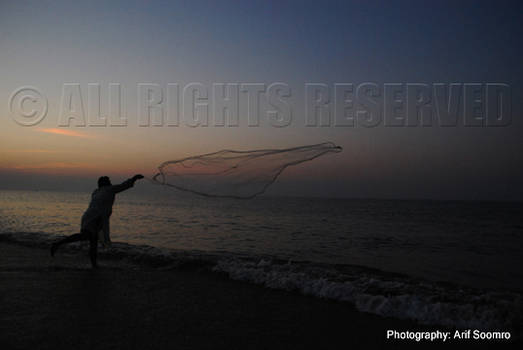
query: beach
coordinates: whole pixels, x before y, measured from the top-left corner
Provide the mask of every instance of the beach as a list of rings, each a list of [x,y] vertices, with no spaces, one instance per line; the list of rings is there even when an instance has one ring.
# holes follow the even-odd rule
[[[342,344],[346,348],[363,346],[400,348],[415,341],[392,341],[386,339],[386,330],[432,330],[445,328],[421,326],[413,322],[381,317],[356,311],[350,304],[309,297],[290,292],[262,288],[252,284],[231,280],[222,274],[213,272],[201,267],[190,266],[165,269],[113,260],[100,259],[100,270],[91,270],[85,251],[60,253],[52,259],[46,249],[0,241],[0,278],[1,292],[0,315],[0,345],[2,349],[66,349],[164,349],[168,348],[207,349],[265,349],[340,348],[334,344]],[[441,342],[424,341],[423,346],[442,346]],[[489,342],[474,342],[474,346],[488,346]],[[445,344],[463,346],[463,343]]]
[[[301,349],[328,350],[428,348],[523,349],[523,110],[523,45],[523,1],[230,1],[28,0],[0,2],[0,106],[0,294],[0,350],[165,349]]]

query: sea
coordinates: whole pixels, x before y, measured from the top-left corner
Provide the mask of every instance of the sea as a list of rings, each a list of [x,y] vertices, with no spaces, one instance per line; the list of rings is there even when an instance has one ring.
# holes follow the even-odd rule
[[[111,219],[111,234],[112,246],[101,250],[102,256],[145,262],[163,268],[198,262],[233,279],[258,284],[267,288],[281,289],[316,297],[351,303],[359,310],[383,316],[414,320],[422,324],[491,330],[511,329],[521,333],[523,302],[523,202],[406,200],[299,198],[262,196],[248,200],[200,197],[170,190],[151,193],[125,192],[117,195]],[[89,202],[91,193],[1,190],[0,195],[0,240],[45,246],[62,236],[79,232],[81,217]],[[85,243],[77,249],[87,252]],[[87,255],[80,255],[88,266]]]

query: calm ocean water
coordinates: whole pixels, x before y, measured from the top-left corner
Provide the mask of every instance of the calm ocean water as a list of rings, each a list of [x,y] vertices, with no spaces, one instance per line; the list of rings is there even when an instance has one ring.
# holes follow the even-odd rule
[[[478,287],[523,290],[522,254],[523,244],[523,203],[368,200],[279,198],[260,198],[248,200],[211,199],[180,195],[175,191],[150,195],[138,194],[130,191],[117,196],[111,221],[112,241],[189,251],[195,250],[212,252],[233,253],[324,263],[358,265],[415,276],[434,281],[446,281]],[[0,232],[41,232],[66,235],[78,232],[81,215],[88,205],[90,193],[20,191],[0,191]]]

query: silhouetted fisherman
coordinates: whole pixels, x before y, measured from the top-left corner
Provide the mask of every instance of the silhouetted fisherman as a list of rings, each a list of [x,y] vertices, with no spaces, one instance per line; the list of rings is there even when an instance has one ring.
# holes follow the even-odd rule
[[[109,220],[112,213],[112,208],[116,194],[132,187],[136,181],[144,177],[138,174],[118,185],[112,185],[108,176],[103,176],[98,179],[98,189],[93,191],[88,209],[84,212],[81,222],[81,229],[80,233],[74,234],[52,244],[51,249],[51,256],[53,256],[58,248],[64,244],[73,242],[90,240],[90,257],[93,268],[97,268],[97,244],[99,239],[103,245],[110,244],[110,231]]]

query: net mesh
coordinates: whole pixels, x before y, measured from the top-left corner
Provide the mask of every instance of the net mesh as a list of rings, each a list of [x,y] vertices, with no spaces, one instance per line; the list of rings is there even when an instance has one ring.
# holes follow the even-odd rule
[[[331,142],[317,144],[284,149],[270,149],[243,151],[226,150],[174,160],[166,161],[158,167],[159,172],[151,178],[155,183],[175,188],[182,191],[209,197],[223,197],[248,199],[264,193],[269,186],[276,181],[280,174],[288,167],[312,160],[328,153],[341,152],[342,148]]]

